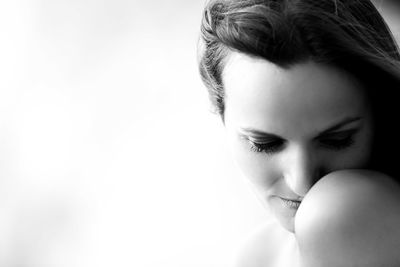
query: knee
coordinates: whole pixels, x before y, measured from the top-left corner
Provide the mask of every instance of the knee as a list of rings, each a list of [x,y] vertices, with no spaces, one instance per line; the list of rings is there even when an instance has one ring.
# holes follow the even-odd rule
[[[396,255],[400,249],[400,230],[397,229],[400,224],[400,186],[391,178],[381,173],[367,170],[342,170],[328,174],[316,183],[310,190],[304,199],[297,213],[295,223],[295,232],[301,253],[309,266],[345,266],[349,266],[349,261],[366,266],[373,266],[367,264],[389,262],[396,261],[397,265],[400,261],[400,257]]]

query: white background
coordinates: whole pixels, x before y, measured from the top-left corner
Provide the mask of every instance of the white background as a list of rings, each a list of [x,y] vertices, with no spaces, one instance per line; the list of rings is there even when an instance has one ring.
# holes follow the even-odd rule
[[[203,1],[174,0],[170,1],[100,0],[20,0],[0,2],[0,266],[39,267],[58,266],[216,267],[228,266],[238,245],[253,228],[269,218],[233,163],[224,139],[224,128],[218,117],[210,113],[205,89],[200,81],[197,68],[196,49]],[[390,9],[392,18],[396,18],[397,13]]]
[[[224,128],[218,117],[210,113],[205,89],[199,79],[196,60],[196,48],[203,2],[197,1],[57,0],[1,1],[0,14],[1,35],[0,52],[1,70],[0,110],[0,266],[144,266],[182,267],[227,266],[237,244],[265,215],[231,160],[224,141]]]

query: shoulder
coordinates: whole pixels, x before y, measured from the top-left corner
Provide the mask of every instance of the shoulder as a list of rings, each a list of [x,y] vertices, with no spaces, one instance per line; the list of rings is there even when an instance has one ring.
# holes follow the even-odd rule
[[[393,178],[378,172],[367,170],[343,170],[329,174],[317,182],[309,192],[300,207],[296,219],[296,236],[298,240],[301,252],[309,266],[320,266],[316,263],[324,262],[324,266],[349,266],[350,262],[358,266],[399,266],[400,260],[398,253],[400,246],[400,196],[400,186]]]
[[[371,170],[363,169],[349,169],[347,170],[343,170],[332,172],[320,179],[310,191],[312,193],[327,187],[331,190],[340,189],[339,192],[347,192],[346,187],[350,190],[355,190],[357,189],[362,190],[374,188],[375,189],[384,189],[386,190],[395,186],[399,186],[393,177],[391,177],[383,173]]]
[[[331,173],[322,178],[310,189],[303,201],[299,209],[296,220],[297,225],[301,221],[310,218],[314,215],[319,216],[326,216],[341,215],[345,212],[351,212],[350,216],[356,211],[372,210],[380,205],[384,204],[388,205],[387,208],[400,209],[400,184],[391,177],[382,173],[370,170],[356,169],[350,170],[342,170]],[[391,205],[389,201],[394,201]],[[302,216],[304,214],[307,216]]]
[[[295,242],[294,235],[282,228],[277,222],[271,221],[260,226],[251,233],[242,244],[237,254],[237,255],[234,267],[248,267],[279,266],[280,259],[288,245],[291,241]]]
[[[382,173],[370,170],[356,169],[350,170],[342,170],[331,173],[320,179],[309,191],[303,201],[298,211],[296,218],[297,227],[303,220],[312,219],[312,216],[319,216],[320,220],[324,215],[330,219],[339,218],[334,216],[347,215],[372,215],[377,214],[377,212],[396,211],[400,211],[400,184],[391,177]],[[367,213],[363,212],[370,211]]]

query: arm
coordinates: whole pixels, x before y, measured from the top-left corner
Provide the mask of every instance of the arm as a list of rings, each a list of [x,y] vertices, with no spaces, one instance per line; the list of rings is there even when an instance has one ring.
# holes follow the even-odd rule
[[[296,229],[296,236],[302,259],[303,266],[311,267],[370,266],[385,266],[389,267],[400,266],[400,186],[391,178],[383,174],[366,170],[343,170],[326,175],[312,187],[297,212],[295,225]]]

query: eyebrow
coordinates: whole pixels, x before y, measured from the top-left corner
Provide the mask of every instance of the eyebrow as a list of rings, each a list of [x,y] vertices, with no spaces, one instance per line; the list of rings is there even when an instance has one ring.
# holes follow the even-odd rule
[[[329,127],[318,134],[317,136],[321,136],[328,133],[338,130],[347,125],[354,122],[359,121],[363,118],[361,117],[347,117],[341,121]],[[254,128],[248,127],[243,127],[245,128],[240,128],[242,131],[248,133],[261,137],[273,138],[282,139],[282,137],[281,137],[276,134],[265,132]]]
[[[362,117],[349,117],[347,118],[346,118],[340,122],[336,124],[321,132],[318,136],[323,135],[330,132],[334,132],[334,131],[338,130],[344,126],[351,123],[362,120]]]

